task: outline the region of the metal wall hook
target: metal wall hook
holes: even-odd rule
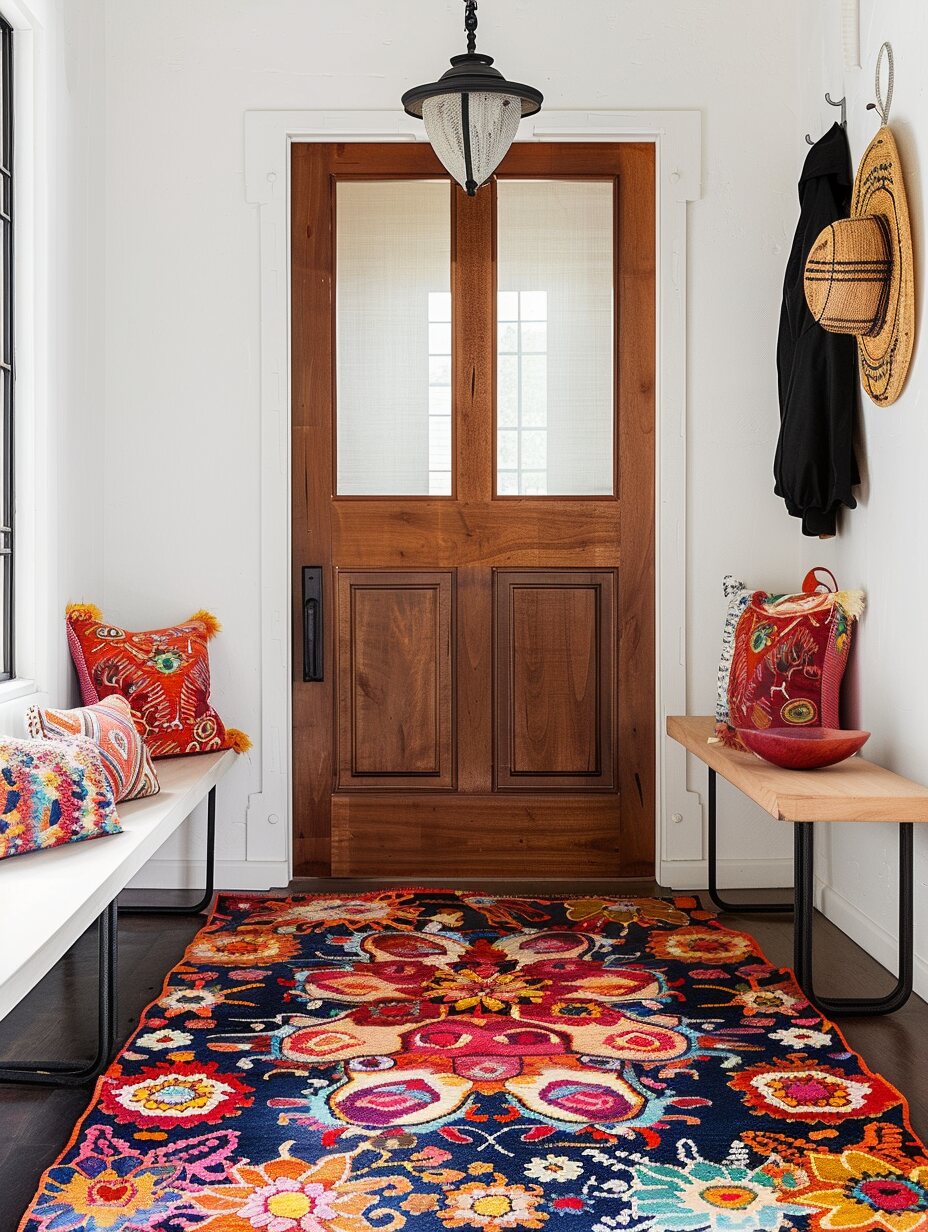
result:
[[[840,122],[841,126],[846,128],[846,111],[847,105],[846,100],[846,96],[841,99],[836,101],[831,98],[830,92],[826,92],[824,97],[826,102],[833,107],[840,107],[841,111],[841,117]],[[805,139],[810,146],[814,145],[815,143],[811,136],[807,133]]]

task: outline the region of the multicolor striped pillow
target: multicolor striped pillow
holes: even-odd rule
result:
[[[91,738],[97,746],[116,802],[155,795],[160,789],[156,773],[148,750],[135,725],[130,705],[122,696],[114,694],[86,707],[64,710],[31,706],[26,713],[27,733],[35,739],[58,740],[82,736]]]
[[[0,736],[0,858],[121,832],[112,788],[93,740],[82,736],[60,741],[29,741]]]

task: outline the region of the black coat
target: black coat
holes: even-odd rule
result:
[[[857,507],[851,488],[860,482],[853,443],[858,393],[856,337],[826,331],[815,321],[808,308],[803,290],[803,275],[806,257],[822,229],[839,218],[848,217],[853,180],[846,132],[837,122],[808,152],[799,185],[800,216],[786,271],[777,350],[777,360],[781,425],[774,465],[775,493],[784,498],[789,514],[801,518],[804,535],[835,535],[838,506]]]

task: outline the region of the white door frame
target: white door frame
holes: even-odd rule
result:
[[[261,781],[249,800],[246,823],[248,863],[265,864],[269,887],[292,873],[291,771],[290,498],[290,331],[289,156],[291,142],[425,142],[422,123],[397,111],[252,111],[245,113],[245,195],[257,207],[260,223],[260,414],[261,418],[260,577],[261,626],[260,645],[262,711],[257,754]],[[687,202],[699,198],[701,175],[701,113],[697,111],[543,111],[520,124],[519,141],[647,141],[655,144],[657,193],[657,336],[655,544],[656,614],[656,876],[662,884],[674,884],[674,870],[703,859],[703,816],[699,794],[688,790],[686,753],[664,737],[664,716],[686,711],[685,641],[686,621],[686,344]]]

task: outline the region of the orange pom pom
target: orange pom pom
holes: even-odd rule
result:
[[[66,619],[73,621],[89,621],[102,623],[103,618],[101,610],[96,605],[90,604],[74,603],[66,605]]]
[[[202,623],[205,627],[207,640],[209,640],[221,631],[222,627],[217,617],[208,611],[204,610],[199,610],[190,617],[186,623]]]
[[[239,729],[231,728],[227,728],[226,733],[229,743],[229,747],[239,754],[243,754],[252,748],[252,742],[248,735]]]

